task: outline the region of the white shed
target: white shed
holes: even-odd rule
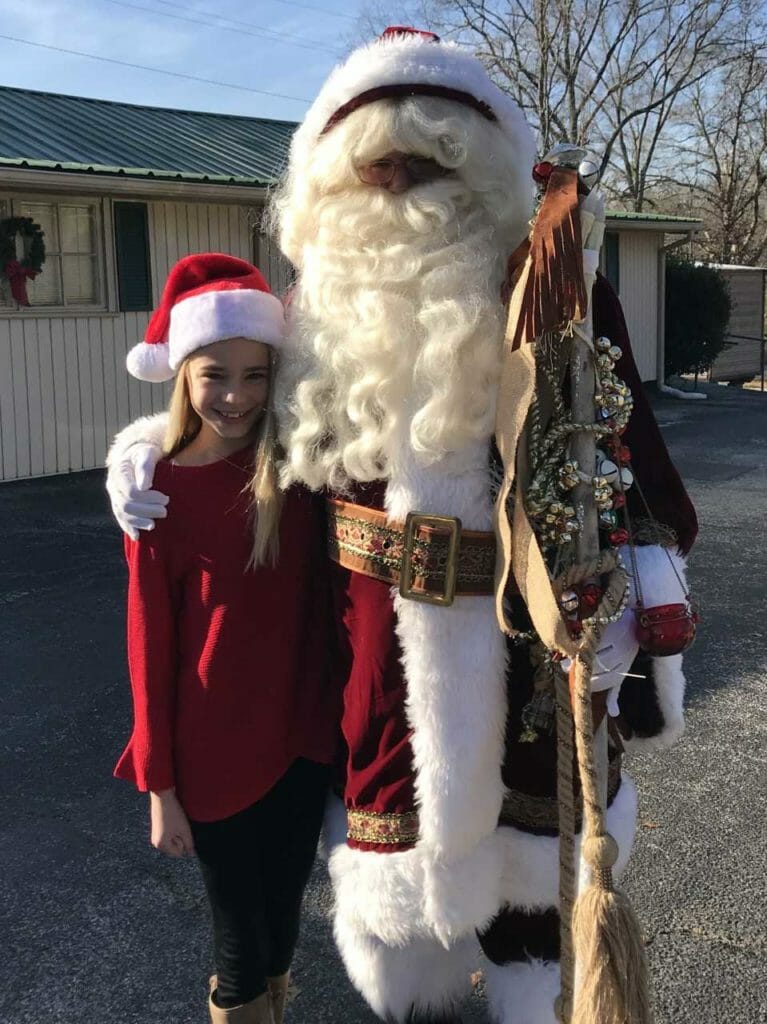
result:
[[[606,231],[602,254],[601,268],[613,285],[621,300],[636,361],[642,380],[663,382],[665,353],[665,252],[685,244],[703,226],[700,221],[651,213],[607,212]]]

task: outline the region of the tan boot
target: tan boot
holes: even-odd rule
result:
[[[283,1024],[285,1008],[286,1004],[289,1000],[290,970],[283,975],[272,978],[267,978],[268,991],[271,1003],[274,1020],[274,1024]]]
[[[217,1006],[212,999],[216,991],[212,991],[209,997],[209,1008],[211,1024],[274,1024],[274,1018],[272,1013],[270,996],[268,992],[245,1004],[226,1009]]]

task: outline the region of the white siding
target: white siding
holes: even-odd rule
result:
[[[101,467],[113,434],[135,417],[165,408],[168,386],[144,384],[126,374],[126,351],[142,338],[150,313],[119,313],[38,316],[0,312],[0,481]],[[170,267],[184,254],[209,250],[222,251],[251,260],[256,258],[252,229],[253,209],[243,205],[160,201],[148,203],[153,299],[156,304]],[[283,288],[285,274],[271,254],[264,274],[277,276],[276,288]],[[106,265],[111,266],[111,252]]]
[[[658,340],[658,253],[663,241],[663,234],[651,231],[619,231],[620,298],[627,324],[634,357],[643,381],[655,380],[657,376]]]

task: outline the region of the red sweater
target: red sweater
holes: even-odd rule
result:
[[[159,463],[153,486],[170,496],[169,515],[137,541],[124,541],[129,568],[127,647],[134,707],[134,731],[114,773],[148,792],[174,787],[187,814],[194,820],[208,821],[226,818],[260,799],[299,756],[328,764],[334,757],[340,705],[327,680],[328,603],[323,501],[296,487],[285,496],[280,529],[280,554],[277,568],[245,569],[253,540],[243,488],[249,478],[251,448],[224,460],[198,467]]]

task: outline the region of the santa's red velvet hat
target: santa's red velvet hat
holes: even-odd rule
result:
[[[291,164],[297,168],[305,167],[318,141],[349,114],[367,104],[383,99],[394,99],[415,96],[433,96],[449,100],[471,108],[488,121],[494,122],[519,150],[520,163],[528,177],[535,150],[533,136],[518,105],[493,82],[481,62],[468,51],[454,43],[444,41],[434,34],[403,26],[392,26],[373,42],[356,50],[332,72],[293,138],[291,149]]]
[[[274,346],[279,346],[284,334],[284,316],[282,304],[271,292],[265,279],[258,269],[243,259],[219,253],[203,253],[185,256],[170,271],[159,306],[153,314],[146,329],[144,341],[134,346],[128,354],[126,362],[129,372],[140,380],[158,382],[170,379],[186,357],[196,350],[227,338],[242,337]]]

